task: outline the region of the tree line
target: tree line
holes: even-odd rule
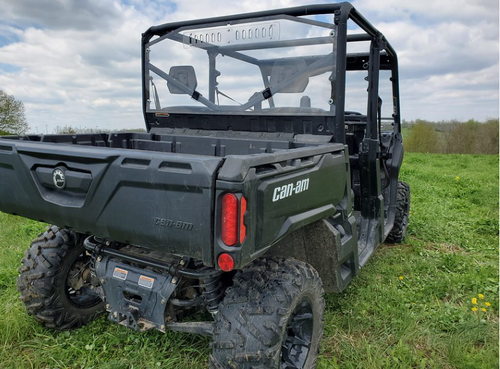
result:
[[[472,119],[466,122],[451,121],[431,122],[419,119],[411,122],[405,122],[403,125],[405,138],[404,143],[405,150],[409,152],[459,154],[499,154],[499,119],[495,118],[480,122]]]

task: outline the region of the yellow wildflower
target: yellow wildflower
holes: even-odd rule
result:
[[[459,181],[460,179],[459,175],[458,177],[457,175],[455,178],[456,181]]]
[[[472,304],[476,305],[477,303],[477,298],[473,297],[475,298],[472,298],[471,302],[472,300]]]
[[[488,307],[492,306],[491,305],[491,303],[489,302],[485,302],[485,305]]]
[[[475,312],[476,310],[477,312],[477,307],[473,307],[471,310]]]
[[[403,280],[405,278],[403,276],[399,276],[399,280]]]
[[[482,299],[480,300],[484,299],[484,295],[482,294],[478,294],[479,299]]]
[[[481,311],[485,312],[488,310],[485,308],[481,308]]]

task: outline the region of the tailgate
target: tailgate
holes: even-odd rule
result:
[[[215,174],[221,163],[222,158],[182,154],[154,152],[144,152],[135,150],[41,143],[1,140],[0,145],[0,210],[9,213],[74,229],[79,232],[96,235],[107,239],[161,250],[202,259],[207,264],[212,264],[212,209]]]

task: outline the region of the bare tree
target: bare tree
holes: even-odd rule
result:
[[[26,133],[29,128],[28,124],[25,117],[25,110],[23,102],[19,100],[16,100],[14,96],[7,94],[0,89],[0,131],[10,134],[22,135]]]

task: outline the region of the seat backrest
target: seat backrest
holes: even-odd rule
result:
[[[197,85],[197,81],[195,71],[193,66],[186,65],[188,66],[172,66],[169,72],[169,76],[175,79],[179,82],[185,85],[192,90],[196,90]],[[186,92],[181,89],[170,82],[167,82],[168,89],[171,94],[185,94]]]
[[[270,84],[271,88],[287,80],[290,80],[290,84],[280,89],[276,92],[283,93],[300,93],[304,91],[308,84],[309,80],[307,76],[294,76],[305,69],[307,65],[305,60],[301,58],[293,58],[295,59],[280,60],[275,62],[271,70],[270,79]]]

